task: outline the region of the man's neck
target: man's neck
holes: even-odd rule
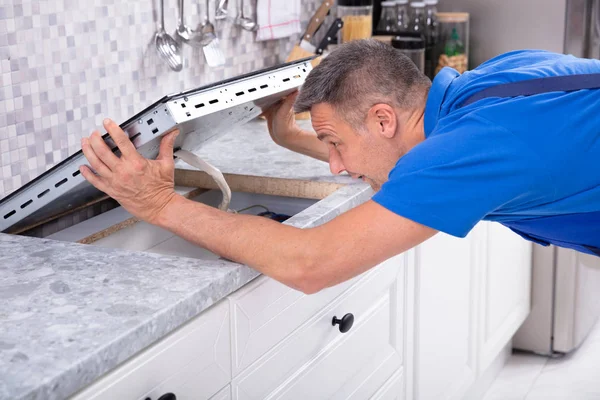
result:
[[[405,112],[404,124],[399,124],[400,133],[396,135],[397,139],[400,143],[404,154],[421,142],[425,140],[424,119],[424,107],[420,107],[409,112]]]

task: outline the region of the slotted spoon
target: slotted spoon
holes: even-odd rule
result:
[[[167,64],[173,71],[182,71],[183,66],[180,47],[176,41],[165,31],[164,14],[164,0],[160,0],[160,19],[157,31],[155,35],[155,42],[158,54]]]

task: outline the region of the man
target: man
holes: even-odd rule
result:
[[[375,41],[356,41],[341,46],[310,73],[298,97],[292,96],[267,113],[269,130],[277,144],[328,162],[334,175],[344,171],[369,183],[377,191],[372,200],[319,227],[301,230],[258,217],[230,214],[185,199],[173,192],[173,144],[176,132],[166,135],[161,144],[160,155],[155,162],[142,158],[119,127],[109,120],[104,125],[124,154],[118,159],[95,132],[81,146],[97,176],[88,167],[81,167],[84,178],[120,202],[129,212],[227,258],[244,263],[277,280],[309,294],[351,278],[393,256],[418,245],[440,231],[463,237],[482,219],[502,222],[529,240],[560,245],[600,255],[600,91],[586,88],[599,87],[600,62],[539,51],[521,51],[500,56],[461,76],[454,69],[443,69],[432,84],[409,60],[390,47]],[[296,112],[310,111],[315,133],[302,131],[295,124],[292,109],[294,101]],[[566,79],[533,79],[569,75]]]

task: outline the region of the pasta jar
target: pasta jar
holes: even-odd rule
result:
[[[338,35],[338,43],[341,44],[354,40],[367,39],[371,37],[373,28],[372,24],[373,0],[338,0],[337,5],[337,17],[342,19],[344,24]]]

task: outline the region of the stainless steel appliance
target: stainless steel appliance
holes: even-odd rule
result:
[[[597,322],[600,315],[600,258],[579,253],[569,250],[554,247],[546,248],[537,245],[534,251],[532,297],[532,310],[528,318],[514,337],[513,344],[515,348],[546,354],[567,353],[572,351],[580,345]],[[600,0],[567,0],[565,5],[564,46],[564,53],[587,58],[600,58]]]
[[[527,48],[534,48],[566,53],[588,58],[600,58],[600,0],[515,0],[493,1],[467,0],[446,0],[440,2],[440,10],[445,11],[460,11],[469,12],[471,17],[470,65],[477,66],[488,59],[505,52]],[[532,287],[532,311],[512,341],[515,348],[547,355],[571,352],[579,346],[596,323],[600,314],[600,258],[552,246],[547,248],[535,245],[533,256]]]
[[[513,338],[513,348],[520,349],[546,355],[568,353],[576,349],[584,340],[597,322],[600,315],[600,257],[580,253],[552,246],[547,248],[535,245],[533,255],[532,288],[532,306],[531,313]]]
[[[177,127],[180,131],[174,147],[192,151],[197,150],[202,144],[219,136],[235,125],[244,123],[258,116],[266,109],[301,86],[312,67],[310,62],[312,57],[277,66],[181,93],[166,96],[120,125],[140,153],[147,158],[156,158],[162,136]],[[89,184],[79,173],[79,167],[88,163],[83,154],[79,151],[0,201],[0,231],[14,233],[32,224],[49,219],[98,199],[103,194]],[[106,133],[104,140],[117,155],[118,148]]]
[[[568,0],[566,6],[565,29],[565,39],[564,43],[565,49],[565,53],[572,54],[580,57],[600,59],[600,1],[596,0]]]

